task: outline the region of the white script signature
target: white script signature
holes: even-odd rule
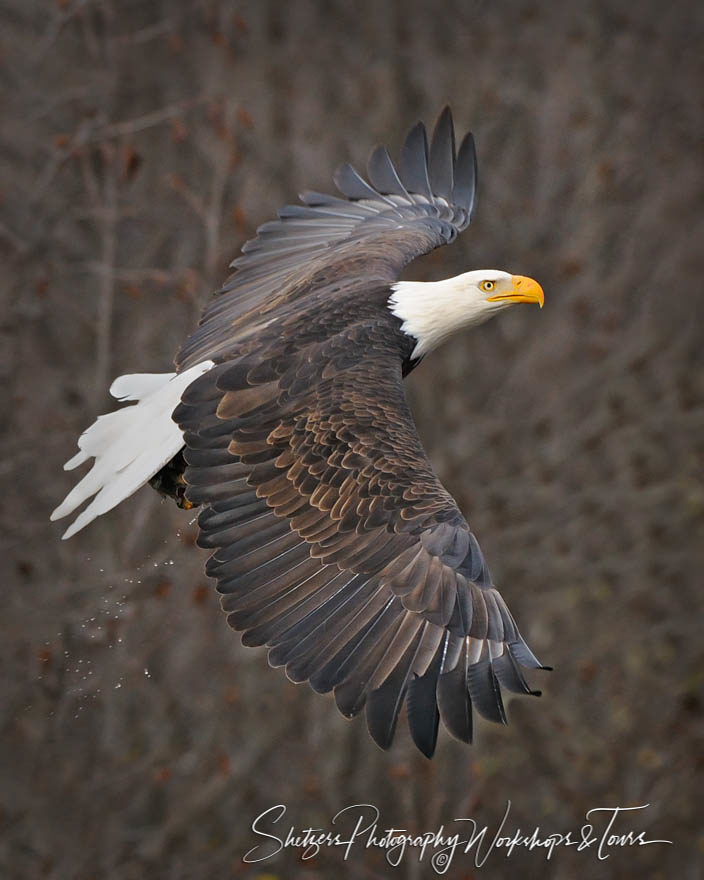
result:
[[[626,819],[635,812],[646,810],[649,804],[627,807],[594,807],[585,813],[585,822],[576,831],[554,832],[542,831],[539,825],[525,831],[519,828],[512,833],[504,832],[512,805],[508,800],[503,817],[492,835],[488,825],[480,826],[473,818],[454,818],[447,829],[444,823],[433,831],[414,833],[404,828],[380,827],[380,810],[372,804],[351,804],[337,812],[330,821],[334,829],[286,827],[283,822],[287,809],[283,804],[272,806],[258,815],[251,824],[251,829],[261,840],[244,855],[243,861],[247,863],[262,862],[287,849],[298,850],[302,860],[312,859],[325,848],[340,848],[343,860],[349,859],[354,849],[382,849],[389,865],[398,866],[408,852],[420,862],[427,860],[438,875],[446,873],[457,854],[472,855],[474,867],[481,869],[493,851],[509,857],[517,851],[537,851],[548,861],[560,847],[575,847],[578,852],[586,851],[600,861],[609,858],[614,850],[656,844],[672,844],[671,840],[647,839],[645,832],[629,828]]]

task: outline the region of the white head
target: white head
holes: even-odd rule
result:
[[[388,302],[390,310],[402,321],[402,330],[418,340],[412,355],[416,359],[433,349],[453,332],[464,327],[480,324],[515,302],[537,303],[542,308],[544,300],[543,291],[539,284],[530,278],[492,269],[471,271],[449,279],[435,282],[420,282],[402,281],[395,284]]]

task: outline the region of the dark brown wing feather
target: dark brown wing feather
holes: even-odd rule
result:
[[[317,692],[334,691],[339,710],[351,717],[365,708],[369,731],[382,748],[390,745],[403,701],[408,695],[410,728],[416,744],[428,756],[434,751],[439,718],[456,738],[471,740],[471,706],[491,720],[506,722],[499,685],[530,694],[518,664],[539,667],[492,582],[480,548],[455,503],[434,474],[413,424],[402,387],[402,361],[390,313],[382,306],[364,307],[362,299],[348,303],[346,324],[336,312],[305,314],[305,332],[283,321],[261,331],[257,348],[243,343],[242,354],[215,366],[188,388],[174,416],[186,434],[187,498],[205,506],[199,517],[201,547],[215,548],[206,570],[215,578],[229,622],[249,645],[269,645],[271,665],[284,666],[293,681],[309,681]],[[327,320],[331,329],[328,336],[314,322]]]
[[[260,226],[256,238],[244,244],[242,255],[232,263],[235,271],[203,313],[199,327],[187,340],[175,361],[180,371],[207,359],[219,360],[230,352],[234,342],[252,338],[274,318],[322,286],[328,286],[328,295],[344,296],[344,287],[332,293],[330,279],[393,282],[409,261],[453,240],[469,223],[475,205],[476,183],[476,159],[472,135],[467,133],[456,156],[452,116],[446,107],[436,123],[430,151],[422,122],[411,129],[401,152],[400,172],[395,169],[385,149],[379,146],[371,155],[368,168],[371,183],[367,183],[350,165],[341,166],[334,179],[344,198],[309,192],[301,194],[303,204],[286,206],[279,211],[279,219]]]

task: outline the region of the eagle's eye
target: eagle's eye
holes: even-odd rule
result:
[[[485,280],[480,283],[480,287],[482,291],[488,292],[492,291],[495,287],[495,282],[490,280]]]

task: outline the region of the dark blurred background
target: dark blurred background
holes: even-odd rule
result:
[[[482,870],[458,854],[446,877],[695,878],[702,876],[703,705],[702,574],[704,559],[701,146],[701,3],[616,0],[558,5],[525,0],[498,2],[241,2],[182,0],[3,0],[0,45],[3,104],[0,161],[3,395],[1,684],[0,873],[3,878],[175,878],[430,878],[432,869],[409,854],[395,872],[374,851],[327,851],[305,863],[292,851],[250,867],[241,858],[257,841],[249,824],[266,807],[286,803],[289,824],[329,828],[331,815],[350,803],[373,802],[382,812],[381,823],[425,832],[462,815],[494,829],[511,799],[507,829],[577,830],[590,807],[652,804],[643,814],[617,824],[675,844],[625,848],[599,863],[592,849],[491,856]],[[110,379],[128,371],[164,371],[244,240],[304,187],[330,191],[332,170],[344,159],[362,166],[372,145],[382,140],[396,156],[406,129],[420,117],[430,124],[448,101],[461,133],[471,126],[478,142],[481,186],[476,222],[458,243],[410,268],[409,277],[435,279],[479,267],[500,267],[539,278],[547,294],[544,311],[522,307],[450,342],[411,377],[410,392],[420,431],[438,471],[466,513],[529,644],[556,671],[532,676],[544,697],[511,701],[507,729],[481,722],[471,749],[443,735],[430,763],[412,747],[403,719],[393,749],[379,752],[360,720],[348,723],[328,700],[268,669],[265,652],[243,649],[219,610],[190,516],[146,489],[66,544],[47,516],[74,481],[61,470],[80,431],[108,408]]]

